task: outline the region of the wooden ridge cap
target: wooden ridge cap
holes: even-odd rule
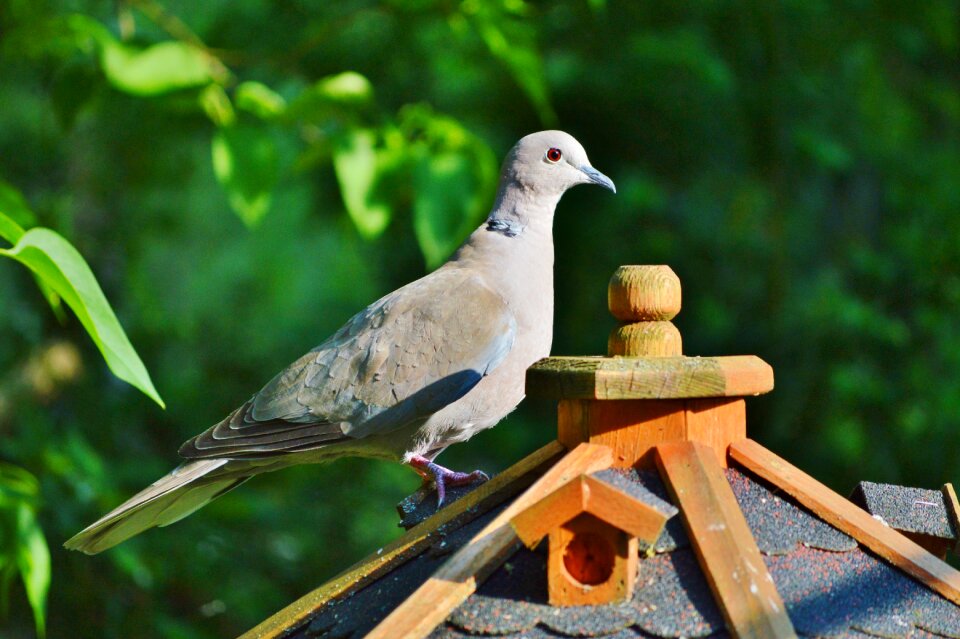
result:
[[[773,369],[756,355],[713,357],[582,357],[558,356],[542,359],[527,370],[526,391],[529,396],[550,399],[594,399],[598,400],[657,399],[752,396],[772,391],[774,384]]]

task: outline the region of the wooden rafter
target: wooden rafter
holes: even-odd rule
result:
[[[821,518],[852,537],[878,555],[896,566],[956,604],[960,604],[960,572],[928,552],[917,544],[805,473],[752,440],[743,440],[731,445],[729,453],[733,460],[753,473],[777,486]]]
[[[734,494],[712,450],[696,442],[675,442],[656,447],[658,466],[665,482],[682,512],[684,522],[700,564],[732,634],[739,639],[783,639],[796,637],[785,607],[769,573]]]
[[[532,483],[541,471],[565,453],[566,449],[557,442],[551,442],[460,499],[443,508],[383,548],[381,552],[363,559],[318,588],[295,601],[242,635],[238,639],[273,639],[300,624],[322,605],[359,589],[423,551],[433,540],[436,532],[452,523],[462,525],[520,492]]]
[[[369,633],[366,639],[391,639],[397,637],[408,639],[420,639],[426,636],[436,627],[461,603],[475,591],[478,585],[521,544],[510,522],[517,514],[559,487],[585,473],[589,473],[611,466],[612,454],[608,447],[583,443],[560,460],[445,563],[423,584]]]
[[[653,544],[659,536],[668,518],[666,514],[596,477],[583,475],[565,484],[513,518],[511,524],[518,536],[525,545],[532,548],[551,531],[583,513],[588,513],[649,544]]]

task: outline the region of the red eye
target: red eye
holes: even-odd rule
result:
[[[546,157],[550,162],[555,163],[559,161],[562,156],[562,152],[557,148],[549,148],[546,154]]]

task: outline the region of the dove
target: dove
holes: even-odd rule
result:
[[[151,527],[172,524],[259,473],[304,463],[321,463],[345,456],[380,458],[403,462],[435,485],[441,506],[447,487],[486,479],[484,472],[456,472],[438,465],[434,459],[445,449],[497,424],[523,400],[526,368],[550,353],[553,330],[553,219],[556,206],[566,190],[578,184],[595,184],[616,192],[614,182],[592,167],[581,144],[563,131],[542,131],[522,137],[506,156],[491,213],[443,266],[383,297],[356,314],[327,340],[295,361],[224,419],[179,447],[183,464],[68,540],[65,548],[97,554]]]

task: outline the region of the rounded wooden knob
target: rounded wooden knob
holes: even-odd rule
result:
[[[608,356],[649,357],[669,357],[682,355],[682,338],[678,329],[670,321],[648,321],[621,325],[613,330],[608,339]]]
[[[625,322],[672,320],[681,309],[681,287],[679,279],[670,267],[665,265],[628,265],[619,267],[612,276],[608,289],[608,303],[611,313],[618,319]]]

